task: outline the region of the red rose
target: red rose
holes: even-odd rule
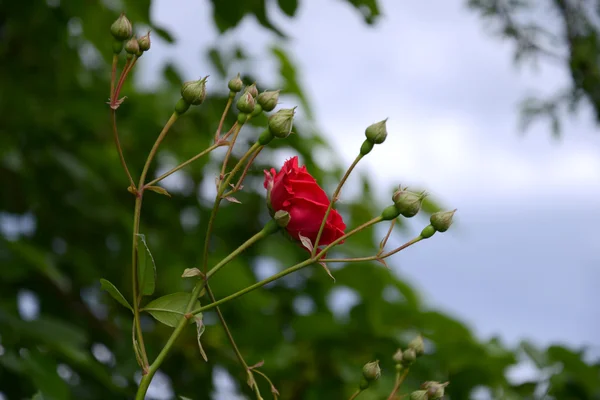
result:
[[[327,195],[307,170],[305,166],[298,167],[298,157],[293,157],[285,162],[281,170],[277,173],[273,167],[270,171],[265,170],[265,177],[264,186],[270,195],[270,207],[273,213],[282,210],[286,211],[290,214],[291,220],[285,229],[295,240],[300,240],[299,235],[309,238],[314,246],[317,234],[330,202]],[[344,235],[346,226],[338,212],[332,208],[329,214],[323,232],[319,241],[319,245],[327,245]]]

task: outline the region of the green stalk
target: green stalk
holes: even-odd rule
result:
[[[362,159],[363,155],[359,154],[347,170],[342,178],[339,183],[336,189],[328,206],[321,224],[314,244],[313,245],[313,249],[311,253],[311,257],[315,255],[318,249],[319,243],[325,226],[329,215],[334,203],[337,201],[338,197],[343,186],[351,173],[360,160]]]

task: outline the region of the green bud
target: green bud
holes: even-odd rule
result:
[[[253,84],[246,87],[244,92],[247,92],[251,94],[253,98],[256,98],[258,95],[258,90],[255,83],[253,83]]]
[[[139,45],[136,37],[132,35],[131,39],[130,39],[126,42],[124,47],[126,52],[129,54],[137,54],[139,51]]]
[[[368,154],[373,149],[374,145],[374,143],[368,140],[368,139],[366,140],[365,140],[361,146],[360,150],[360,154],[364,156]]]
[[[419,390],[411,393],[410,398],[410,400],[429,400],[428,394],[426,390]]]
[[[365,130],[365,134],[368,141],[374,144],[380,144],[384,142],[387,136],[386,123],[387,119],[384,120],[371,125]]]
[[[238,124],[242,125],[246,123],[249,117],[249,114],[243,113],[240,112],[237,116],[237,118]]]
[[[120,41],[124,41],[128,39],[132,36],[133,32],[131,23],[123,12],[118,18],[111,26],[110,30],[112,35],[116,40]]]
[[[402,357],[403,353],[401,349],[399,348],[394,354],[392,358],[393,360],[396,364],[400,364],[402,361]]]
[[[426,239],[431,237],[435,234],[436,230],[435,229],[432,225],[427,225],[422,231],[420,235],[423,239]]]
[[[410,218],[414,216],[419,212],[424,195],[400,189],[395,192],[392,198],[398,211],[406,218]]]
[[[428,399],[435,400],[441,399],[445,393],[445,387],[450,383],[442,383],[434,381],[428,381],[421,384],[421,389],[426,390],[428,395]]]
[[[364,365],[363,368],[363,377],[369,382],[375,381],[376,380],[380,378],[381,372],[379,365],[379,361],[377,359],[376,361],[370,362]]]
[[[416,354],[417,357],[423,354],[424,354],[424,343],[423,339],[421,335],[416,336],[413,340],[409,342],[408,347],[410,349],[414,350]]]
[[[151,46],[150,34],[149,30],[148,33],[140,38],[138,39],[138,43],[140,51],[144,52],[149,50]]]
[[[382,212],[381,217],[385,220],[392,220],[398,217],[400,213],[397,209],[395,205],[393,205],[385,208]]]
[[[120,54],[123,49],[124,45],[123,41],[118,40],[114,40],[112,44],[113,53],[116,54]]]
[[[269,117],[268,124],[269,129],[275,137],[282,138],[286,138],[291,132],[293,124],[293,120],[295,112],[295,108],[290,109],[280,109],[274,114]]]
[[[366,390],[368,388],[370,383],[363,377],[363,379],[362,377],[359,384],[359,388],[362,392],[362,390]]]
[[[190,105],[200,105],[204,100],[206,96],[206,83],[208,76],[199,80],[186,82],[182,85],[181,94],[182,98]]]
[[[291,219],[291,218],[290,214],[286,211],[282,210],[280,210],[275,213],[274,218],[277,223],[281,228],[285,228],[289,223]]]
[[[436,231],[440,232],[444,232],[448,230],[452,223],[454,213],[458,210],[455,209],[451,211],[442,212],[438,212],[431,215],[430,220],[431,225],[435,228]]]
[[[269,143],[274,139],[274,135],[272,134],[270,130],[266,129],[261,134],[258,139],[258,143],[263,146],[268,144]]]
[[[261,105],[264,111],[269,112],[273,110],[276,106],[278,101],[280,89],[276,91],[265,91],[259,94],[257,98],[257,102]]]
[[[404,352],[403,351],[401,364],[405,367],[407,367],[411,365],[415,362],[417,357],[416,353],[414,349],[408,348]]]
[[[255,104],[255,107],[252,113],[251,114],[252,117],[255,117],[261,114],[263,110],[262,106],[259,104]]]
[[[184,113],[189,109],[190,105],[190,104],[186,102],[183,98],[180,98],[176,104],[175,107],[175,112],[179,115],[183,114]]]
[[[235,92],[236,93],[241,91],[243,87],[243,83],[241,79],[239,72],[236,77],[231,79],[228,83],[228,87],[231,92]]]
[[[252,95],[247,91],[238,99],[238,100],[236,105],[238,110],[243,113],[250,114],[254,111],[255,105],[255,101]]]

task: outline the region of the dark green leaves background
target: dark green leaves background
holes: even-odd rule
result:
[[[108,28],[121,9],[107,7],[104,2],[31,0],[0,3],[0,212],[4,221],[34,220],[33,230],[0,237],[0,392],[8,399],[32,398],[39,390],[45,399],[132,399],[137,368],[131,341],[131,312],[111,297],[119,294],[105,282],[110,294],[101,289],[99,278],[107,278],[130,301],[130,261],[133,200],[112,142],[107,105],[110,50]],[[583,363],[581,353],[561,347],[509,349],[496,339],[481,342],[460,322],[425,306],[415,290],[378,263],[347,265],[335,270],[336,284],[318,267],[310,268],[222,308],[248,364],[266,361],[262,370],[273,379],[283,399],[346,399],[355,388],[363,363],[379,358],[383,371],[381,383],[362,397],[383,398],[393,384],[392,353],[421,331],[427,340],[429,354],[420,360],[405,383],[406,392],[425,380],[450,380],[448,398],[467,399],[474,388],[488,387],[496,398],[540,398],[547,382],[551,383],[549,394],[559,399],[598,399],[598,366]],[[222,151],[187,168],[184,189],[169,198],[150,192],[145,197],[141,228],[158,268],[153,298],[190,290],[194,280],[180,278],[184,269],[198,266],[210,204],[197,194],[201,184],[213,181]],[[178,395],[207,400],[213,390],[212,371],[217,365],[226,369],[248,395],[245,377],[213,313],[207,312],[202,340],[209,362],[204,362],[198,351],[195,327],[188,328],[163,367]],[[118,113],[121,140],[131,168],[137,176],[149,150],[172,109],[181,80],[174,67],[167,67],[163,74],[170,87],[151,93],[138,92],[129,82],[123,92],[129,97]],[[260,187],[262,170],[271,166],[268,156],[259,159],[240,199],[244,205],[226,204],[220,213],[211,250],[210,263],[215,263],[257,231],[268,216]],[[268,262],[282,268],[303,259],[304,252],[281,236],[252,248],[213,278],[213,291],[220,298],[256,281],[256,268]],[[226,101],[226,90],[212,87],[205,105],[187,113],[174,127],[162,149],[180,162],[208,147]],[[285,30],[270,21],[265,0],[212,1],[215,27],[222,32],[234,28],[247,15],[254,15],[262,26],[285,38]],[[301,131],[275,146],[291,146],[320,181],[330,181],[313,161],[313,149],[327,145],[323,138]],[[292,58],[282,46],[273,49],[284,91],[309,110]],[[375,214],[366,178],[362,199],[340,206],[352,227]],[[134,24],[148,24],[159,37],[173,41],[165,27],[153,26],[149,18],[150,1],[126,0],[123,5]],[[544,373],[530,383],[512,386],[505,377],[507,368],[529,357]],[[340,288],[351,288],[359,299],[346,319],[336,317],[328,306],[329,295]],[[143,322],[150,357],[156,356],[171,330],[146,315]],[[355,255],[376,248],[380,239],[367,232],[350,241],[337,253]],[[375,23],[380,12],[375,0],[338,2],[340,7],[354,7],[367,23]],[[39,299],[39,313],[35,319],[24,319],[19,315],[17,297],[27,292]],[[226,57],[217,47],[209,52],[216,71],[226,74],[233,59],[246,57],[241,51]],[[295,16],[300,0],[278,0],[277,5],[286,15]],[[293,303],[299,296],[315,305],[311,314],[299,314]],[[253,70],[240,71],[251,83]],[[266,120],[257,120],[257,133]],[[267,397],[270,389],[259,380]]]

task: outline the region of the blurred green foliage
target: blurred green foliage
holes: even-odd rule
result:
[[[111,137],[107,104],[111,55],[108,28],[119,12],[106,2],[33,0],[26,2],[0,2],[0,211],[3,226],[0,246],[0,392],[9,400],[31,398],[39,391],[45,399],[132,399],[137,367],[131,343],[131,312],[101,290],[99,278],[109,279],[129,300],[131,235],[133,201]],[[401,392],[409,392],[426,380],[451,381],[447,398],[467,399],[475,388],[488,388],[495,398],[541,398],[549,382],[548,396],[558,399],[599,399],[599,364],[585,364],[582,353],[557,346],[539,350],[527,342],[520,349],[509,349],[497,339],[481,342],[460,321],[424,306],[418,294],[405,282],[378,263],[341,265],[334,269],[335,285],[319,266],[305,270],[221,307],[241,350],[250,365],[265,360],[262,370],[272,378],[283,399],[345,399],[355,390],[363,363],[379,358],[384,373],[378,385],[360,397],[366,399],[386,398],[394,382],[392,354],[420,331],[426,337],[428,352],[412,369]],[[211,202],[215,170],[224,154],[218,151],[183,171],[182,183],[171,199],[149,192],[145,197],[141,226],[159,270],[155,296],[191,290],[191,280],[180,278],[183,269],[198,266]],[[211,398],[214,367],[223,367],[237,380],[240,390],[250,396],[243,373],[213,312],[207,312],[203,343],[209,362],[201,360],[193,327],[182,336],[161,369],[170,378],[176,393],[193,399]],[[129,82],[122,92],[129,97],[117,113],[121,139],[128,162],[137,177],[153,141],[171,112],[182,79],[170,65],[163,72],[169,85],[152,93],[140,92]],[[239,197],[243,205],[225,203],[216,224],[210,257],[212,265],[260,229],[267,217],[261,171],[271,166],[272,152],[265,151],[252,169],[244,191]],[[159,165],[181,162],[209,146],[226,100],[226,88],[210,87],[206,104],[191,110],[173,127],[159,154]],[[279,269],[300,261],[305,253],[281,236],[251,248],[211,280],[216,297],[223,297],[256,281],[258,271],[271,264]],[[283,35],[268,18],[265,0],[213,1],[214,22],[221,32],[233,28],[250,13],[265,27]],[[277,141],[275,148],[292,148],[320,182],[333,182],[333,177],[321,171],[313,158],[316,150],[329,148],[318,132],[300,131],[285,141]],[[371,197],[368,178],[353,176],[362,183],[361,197],[339,206],[349,226],[355,226],[379,212]],[[271,52],[281,65],[279,85],[309,109],[293,61],[282,46]],[[143,324],[149,357],[154,358],[172,330],[146,315]],[[151,25],[155,33],[172,42],[167,30],[153,25],[149,17],[150,1],[124,0],[124,7],[133,23]],[[335,251],[340,256],[367,256],[380,242],[370,231],[357,236]],[[514,385],[506,379],[506,370],[526,357],[534,361],[540,373],[535,381]],[[354,292],[358,300],[346,317],[336,315],[329,305],[332,294],[342,290]],[[209,51],[215,70],[226,76],[234,76],[228,65],[233,61],[216,48]],[[375,0],[349,1],[371,23],[380,14]],[[19,297],[32,296],[39,301],[39,313],[27,319],[19,311]],[[241,147],[259,132],[267,120],[263,118],[242,134]],[[299,1],[278,0],[279,9],[293,17]],[[310,305],[308,312],[293,305],[299,301]],[[252,71],[243,71],[246,82],[252,82]],[[427,204],[427,213],[436,210],[436,204]],[[269,386],[260,382],[268,399]],[[338,165],[333,172],[338,178],[342,170]],[[156,163],[149,174],[156,176]],[[245,58],[240,50],[234,57]]]
[[[554,0],[543,2],[532,0],[467,0],[469,7],[480,14],[488,26],[492,27],[495,34],[513,43],[515,48],[514,56],[516,62],[530,61],[539,67],[539,60],[545,63],[564,66],[569,71],[570,79],[567,86],[559,89],[556,93],[546,98],[530,97],[523,100],[521,108],[522,126],[524,130],[537,119],[546,118],[549,122],[552,133],[557,137],[561,132],[561,122],[564,112],[574,114],[580,107],[583,102],[591,106],[596,122],[600,124],[600,68],[598,61],[600,54],[600,26],[597,21],[600,16],[600,7],[597,1]]]

